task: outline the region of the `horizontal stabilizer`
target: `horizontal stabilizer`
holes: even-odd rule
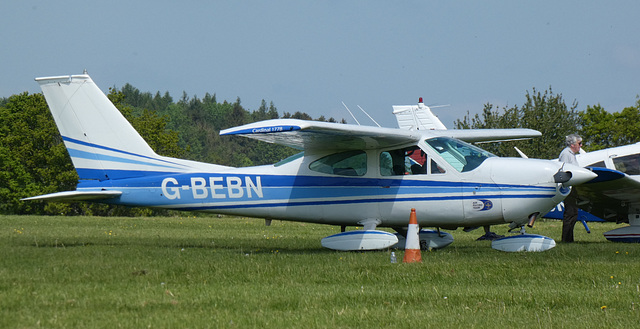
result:
[[[37,196],[21,199],[22,201],[43,200],[54,202],[65,202],[88,201],[94,201],[119,197],[122,193],[122,191],[65,191],[63,192],[59,192]]]

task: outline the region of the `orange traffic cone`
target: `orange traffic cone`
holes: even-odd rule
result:
[[[411,208],[410,220],[407,232],[405,248],[405,251],[403,259],[403,263],[422,262],[421,257],[419,237],[419,228],[417,222],[416,213],[415,208]]]

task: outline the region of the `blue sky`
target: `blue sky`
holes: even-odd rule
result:
[[[341,102],[345,102],[354,112],[359,104],[384,126],[395,127],[391,106],[417,103],[418,97],[424,97],[427,104],[451,104],[434,110],[448,127],[468,112],[479,113],[486,103],[502,106],[522,105],[527,91],[551,89],[563,95],[567,105],[578,100],[580,111],[588,105],[601,104],[606,110],[614,112],[635,104],[640,88],[640,1],[395,1],[163,1],[58,1],[8,0],[0,3],[0,41],[0,98],[25,91],[40,92],[34,77],[82,73],[85,68],[103,90],[129,83],[143,91],[169,91],[176,101],[186,92],[190,97],[216,93],[219,101],[240,98],[245,109],[256,110],[262,99],[274,102],[280,113],[300,111],[319,116],[351,119]],[[371,124],[362,113],[356,114],[362,124]]]

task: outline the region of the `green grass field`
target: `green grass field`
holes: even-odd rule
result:
[[[576,227],[576,244],[562,244],[544,253],[505,253],[491,249],[489,241],[475,241],[483,229],[468,233],[453,231],[455,242],[443,250],[422,253],[423,264],[390,264],[390,251],[368,252],[336,252],[320,247],[320,238],[338,232],[339,228],[321,225],[275,221],[269,228],[260,219],[203,217],[142,218],[0,216],[0,328],[117,328],[302,328],[394,327],[403,328],[460,328],[507,327],[530,328],[633,328],[640,324],[640,244],[617,244],[606,241],[601,233],[616,227],[613,223],[591,224],[592,234],[587,234],[579,223]],[[559,240],[561,223],[554,221],[538,222],[528,233],[543,234]],[[506,234],[505,225],[494,228],[497,233]]]

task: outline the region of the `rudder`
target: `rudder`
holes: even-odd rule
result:
[[[81,180],[102,180],[128,178],[179,170],[180,165],[157,155],[93,81],[88,74],[63,76],[36,78],[42,90],[77,172]]]

